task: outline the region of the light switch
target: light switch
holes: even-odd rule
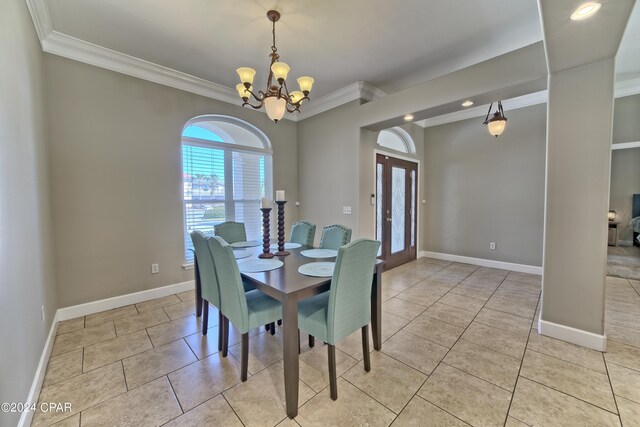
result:
[[[352,211],[351,210],[351,206],[344,206],[343,209],[343,214],[347,215],[351,215]]]

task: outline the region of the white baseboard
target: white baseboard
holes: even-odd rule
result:
[[[599,351],[604,352],[606,351],[607,343],[606,335],[601,335],[548,321],[539,319],[538,324],[538,332],[543,335],[569,342],[578,345]]]
[[[477,258],[427,251],[419,251],[419,258],[425,257],[448,261],[471,264],[480,266],[514,271],[519,272],[540,275],[542,275],[542,267],[520,264]]]
[[[33,403],[37,403],[40,393],[49,358],[52,350],[57,330],[59,320],[58,317],[58,313],[57,311],[51,325],[50,331],[44,346],[34,377],[26,402]],[[31,425],[32,420],[34,413],[33,411],[23,411],[18,423],[18,427],[27,427]]]
[[[177,293],[194,289],[195,282],[193,280],[180,283],[119,296],[78,305],[57,309],[57,317],[58,321],[62,321],[103,311],[141,302],[152,299],[168,296]]]

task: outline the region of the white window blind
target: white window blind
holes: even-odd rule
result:
[[[196,229],[212,236],[214,225],[227,221],[244,222],[248,240],[257,240],[261,237],[262,215],[260,209],[260,199],[270,192],[270,155],[263,150],[240,146],[235,144],[204,141],[199,141],[194,138],[183,137],[182,148],[183,180],[184,232],[185,261],[193,262],[192,242],[189,234]]]

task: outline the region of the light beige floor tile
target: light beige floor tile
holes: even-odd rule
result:
[[[502,426],[505,422],[511,398],[511,393],[501,388],[445,364],[440,364],[419,391],[418,395],[453,415],[473,425],[486,426]]]
[[[541,286],[512,281],[507,279],[503,281],[496,292],[496,294],[505,296],[506,297],[514,297],[519,299],[526,300],[537,299],[541,292]]]
[[[612,363],[625,367],[640,371],[640,348],[626,345],[612,340],[607,340],[607,350],[604,356],[607,364]]]
[[[404,330],[413,334],[449,348],[454,344],[464,331],[463,328],[440,321],[425,315],[421,315],[405,327]]]
[[[520,360],[485,348],[463,340],[459,340],[443,360],[443,362],[507,390],[513,392],[520,367]]]
[[[521,376],[570,395],[612,412],[616,412],[615,403],[607,375],[552,357],[528,350],[527,349],[520,374]]]
[[[248,370],[252,375],[268,367],[282,359],[282,355],[283,345],[282,338],[279,334],[273,335],[265,333],[249,338],[249,347]],[[229,352],[238,360],[242,360],[241,343],[233,346],[229,347]]]
[[[164,323],[148,328],[147,331],[154,346],[158,346],[193,334],[200,331],[202,327],[201,319],[191,315],[166,323]]]
[[[71,403],[71,412],[35,412],[32,426],[48,425],[52,423],[69,417],[119,394],[126,392],[126,388],[121,363],[117,362],[110,365],[74,377],[42,389],[38,402]]]
[[[182,412],[169,383],[166,377],[162,377],[154,381],[109,400],[87,410],[82,413],[82,427],[101,426],[107,427],[116,426],[132,425],[140,426],[145,425],[152,426],[159,426],[180,415]]]
[[[381,297],[382,301],[383,302],[387,301],[392,298],[399,294],[401,292],[392,289],[385,286],[383,286]]]
[[[640,427],[640,404],[629,400],[622,397],[616,397],[617,404],[619,411],[621,420],[624,427]]]
[[[356,331],[336,343],[336,348],[345,353],[356,360],[361,360],[363,357],[363,351],[361,335],[361,331]],[[370,349],[373,350],[372,342],[370,340]]]
[[[240,363],[230,355],[224,357],[219,353],[211,356],[197,362],[184,367],[168,375],[170,381],[182,407],[185,412],[240,382]]]
[[[412,320],[423,312],[427,308],[421,305],[415,304],[399,298],[395,297],[383,303],[382,308],[383,312],[393,314],[397,316],[408,320]]]
[[[611,340],[639,348],[640,348],[640,329],[635,329],[617,325],[605,323],[605,330],[607,337],[608,341]]]
[[[154,299],[142,302],[142,303],[135,304],[137,308],[140,313],[151,310],[160,308],[179,303],[182,301],[175,295],[170,295],[168,296]]]
[[[175,295],[183,302],[191,301],[195,303],[195,298],[196,298],[195,294],[195,290],[191,290],[187,291],[181,292]]]
[[[457,283],[452,283],[443,281],[436,279],[431,278],[427,278],[416,285],[416,287],[422,288],[427,291],[431,293],[435,294],[439,296],[443,296],[456,286],[457,286]]]
[[[179,340],[170,343],[136,355],[122,361],[129,390],[151,381],[159,377],[183,367],[196,361],[197,359],[183,340]]]
[[[472,312],[475,314],[477,314],[485,303],[485,301],[476,298],[468,297],[450,292],[441,298],[438,302],[444,304],[448,305]]]
[[[337,378],[338,397],[336,401],[331,400],[328,388],[319,393],[300,408],[296,421],[303,427],[348,426],[389,426],[396,415],[391,411],[343,379]]]
[[[468,426],[468,424],[458,419],[418,396],[414,396],[411,400],[394,421],[392,427],[424,427],[427,422],[429,426],[436,427],[461,427]]]
[[[242,424],[222,395],[218,395],[202,404],[187,412],[165,425],[164,427],[188,427],[217,426],[242,427]]]
[[[506,421],[505,427],[526,427],[529,425],[522,422],[511,416],[508,416],[507,419],[507,423]]]
[[[475,284],[467,282],[467,279],[449,291],[452,293],[464,296],[481,300],[486,302],[493,294],[498,286],[479,286]]]
[[[143,313],[115,320],[114,322],[116,330],[118,336],[138,331],[164,323],[169,322],[169,318],[162,309],[157,309],[155,310],[147,311]]]
[[[517,332],[496,328],[480,323],[474,321],[466,330],[462,336],[462,339],[509,356],[520,359],[522,358],[526,345],[528,334],[527,332]]]
[[[427,376],[404,364],[380,352],[372,352],[371,357],[371,370],[366,373],[362,360],[341,376],[346,380],[396,413],[400,412],[426,380]]]
[[[617,325],[633,329],[640,329],[640,315],[636,314],[620,312],[611,310],[606,310],[605,315],[605,323],[612,325]]]
[[[108,322],[97,326],[81,329],[56,336],[52,351],[51,356],[56,356],[65,353],[93,344],[110,339],[115,337],[115,330],[112,322]]]
[[[58,329],[57,327],[56,335],[58,335],[70,332],[81,329],[85,328],[85,320],[84,316],[82,317],[66,320],[59,322]]]
[[[432,372],[448,352],[448,348],[409,333],[404,331],[400,331],[386,342],[385,342],[382,348],[382,352],[428,375]]]
[[[56,423],[52,424],[52,427],[79,427],[80,425],[80,415],[79,413]]]
[[[163,308],[163,309],[172,321],[182,317],[190,315],[195,315],[195,301],[187,301],[179,303],[170,305]],[[209,327],[217,325],[218,321],[218,316],[217,309],[213,309],[210,305],[209,312],[209,317],[208,319]]]
[[[609,281],[610,277],[608,277],[606,288],[606,298],[615,299],[625,301],[633,301],[637,304],[640,304],[640,297],[633,287],[624,279],[622,283],[610,284]]]
[[[482,308],[474,320],[479,323],[498,328],[518,332],[528,332],[532,324],[531,320],[527,319],[511,314],[486,308]]]
[[[505,279],[516,282],[520,282],[528,284],[533,285],[541,286],[542,280],[542,276],[538,275],[516,272],[510,272]]]
[[[513,299],[499,295],[494,294],[485,305],[486,308],[511,314],[531,320],[535,314],[537,303],[537,301],[525,301]]]
[[[531,332],[527,348],[568,362],[606,374],[606,370],[603,357],[603,353],[549,337],[541,335],[535,332]]]
[[[421,277],[413,273],[399,273],[387,278],[383,278],[383,282],[385,287],[401,292],[406,290],[421,281],[422,279]]]
[[[50,358],[43,382],[43,387],[45,387],[59,382],[82,373],[83,349],[79,349],[74,351]]]
[[[288,418],[286,418],[278,424],[277,423],[277,427],[299,427],[299,425],[295,420]]]
[[[134,315],[139,314],[134,305],[129,305],[127,306],[121,307],[89,315],[86,316],[85,322],[85,326],[88,327],[98,325],[109,321]]]
[[[442,296],[438,294],[431,292],[428,287],[420,284],[419,284],[397,295],[396,299],[401,299],[406,301],[426,307],[430,306],[438,300]]]
[[[329,385],[328,364],[328,346],[319,343],[312,349],[308,349],[299,355],[299,375],[301,380],[316,392],[320,392],[324,388]],[[341,376],[345,372],[356,364],[357,360],[336,348],[336,368],[337,376]]]
[[[455,285],[459,284],[462,281],[468,276],[468,274],[444,269],[429,277],[431,279],[436,280],[441,282],[448,283]]]
[[[382,333],[381,333],[383,342],[392,336],[400,330],[410,322],[410,321],[404,318],[395,315],[390,313],[383,313],[382,318]],[[372,337],[372,329],[369,325],[370,337]],[[372,341],[370,341],[370,346],[373,346]]]
[[[616,396],[620,396],[640,404],[640,372],[610,363],[607,367],[611,381],[611,385]]]
[[[276,364],[248,378],[246,382],[237,385],[222,393],[245,426],[273,426],[286,418],[284,386],[284,372],[281,364]],[[298,406],[302,405],[316,393],[303,383],[299,381]]]
[[[518,381],[510,411],[510,415],[532,426],[581,426],[600,427],[607,426],[621,426],[617,415],[570,396],[529,380],[521,377]]]
[[[464,273],[468,276],[469,275],[478,270],[479,267],[476,265],[464,263],[454,262],[444,268],[444,271],[454,271]]]
[[[633,280],[629,279],[629,282],[634,289],[640,294],[640,280]]]
[[[142,352],[153,348],[146,332],[144,330],[114,338],[84,348],[83,369],[83,373],[91,370]]]
[[[640,304],[637,303],[637,301],[627,301],[623,300],[611,299],[607,298],[605,301],[605,306],[606,310],[610,310],[629,314],[640,315]]]
[[[434,304],[425,311],[424,315],[437,319],[444,322],[452,324],[459,327],[466,328],[471,323],[475,316],[476,315],[472,312],[448,305],[442,304],[438,302]]]

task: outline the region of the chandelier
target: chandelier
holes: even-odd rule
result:
[[[504,115],[503,107],[500,100],[497,104],[497,109],[492,118],[490,120],[489,117],[493,104],[491,103],[484,122],[482,123],[487,126],[489,133],[493,136],[497,137],[503,133],[506,127],[507,119]]]
[[[280,18],[280,13],[275,10],[269,10],[266,15],[272,23],[273,42],[270,55],[271,63],[267,81],[266,91],[260,91],[256,95],[252,86],[256,71],[248,67],[241,67],[236,70],[242,82],[235,87],[243,101],[242,107],[249,106],[255,109],[259,109],[264,105],[268,117],[276,123],[284,117],[285,111],[299,113],[302,101],[309,100],[308,96],[314,82],[313,78],[305,76],[296,79],[301,90],[289,92],[286,81],[290,67],[285,63],[279,60],[280,56],[277,52],[275,37],[275,24]],[[248,101],[251,97],[256,101],[256,106]]]

